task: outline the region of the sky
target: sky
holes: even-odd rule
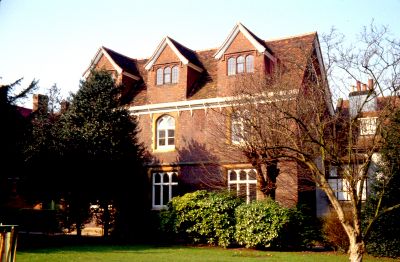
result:
[[[83,75],[100,46],[105,46],[132,58],[146,58],[150,57],[164,36],[168,35],[190,49],[197,50],[217,48],[221,45],[237,22],[241,22],[260,38],[265,40],[285,37],[317,31],[319,35],[329,32],[332,26],[349,38],[355,38],[363,26],[367,26],[371,23],[388,26],[393,35],[400,39],[400,0],[317,0],[279,0],[274,1],[266,0],[143,0],[115,0],[111,1],[93,0],[0,0],[0,84],[8,84],[24,77],[21,87],[26,87],[34,79],[39,80],[39,88],[36,93],[45,93],[48,88],[55,84],[59,87],[64,98],[78,90]],[[33,103],[28,98],[20,104],[31,109]]]

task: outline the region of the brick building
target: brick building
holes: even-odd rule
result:
[[[317,32],[268,41],[262,40],[244,26],[238,22],[234,27],[220,47],[201,51],[193,51],[169,37],[164,37],[150,58],[146,59],[132,59],[105,47],[99,49],[84,75],[88,75],[92,69],[104,69],[110,71],[118,82],[123,84],[123,100],[128,103],[131,114],[136,115],[141,129],[139,139],[146,145],[149,152],[153,157],[153,162],[147,163],[149,180],[151,185],[151,209],[162,209],[173,196],[198,188],[227,188],[245,197],[247,201],[263,197],[258,191],[255,170],[242,154],[231,146],[238,142],[234,132],[240,129],[240,123],[231,120],[229,115],[220,112],[229,112],[229,106],[234,94],[232,87],[240,76],[259,73],[270,74],[279,67],[289,76],[294,89],[301,89],[304,84],[308,66],[312,63],[318,75],[324,77],[324,69]],[[278,163],[280,173],[277,179],[276,200],[288,206],[292,206],[302,200],[301,183],[299,179],[299,167],[294,162]],[[332,105],[327,105],[329,112],[333,113]],[[313,195],[315,201],[315,191]]]

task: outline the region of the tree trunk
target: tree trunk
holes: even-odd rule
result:
[[[108,203],[106,202],[104,202],[103,207],[103,237],[106,238],[108,237],[110,225],[110,213],[108,207]]]
[[[363,256],[365,249],[364,243],[362,240],[355,243],[353,243],[355,242],[350,240],[349,253],[349,260],[352,262],[361,262],[363,258]]]

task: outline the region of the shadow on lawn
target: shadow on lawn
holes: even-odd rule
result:
[[[179,248],[178,246],[170,245],[165,245],[149,243],[150,244],[126,243],[121,243],[112,239],[105,239],[101,237],[96,237],[84,236],[80,237],[68,235],[59,235],[55,236],[43,235],[29,235],[19,234],[18,237],[17,251],[28,251],[32,253],[38,252],[39,253],[48,253],[57,252],[61,249],[71,251],[78,251],[115,252],[141,252],[152,249],[155,247],[167,247],[170,249]]]

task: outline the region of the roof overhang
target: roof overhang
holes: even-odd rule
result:
[[[91,70],[95,68],[97,64],[104,55],[110,63],[117,72],[119,74],[121,74],[129,77],[135,80],[140,80],[140,77],[133,75],[124,71],[123,70],[111,57],[106,50],[102,47],[97,51],[97,52],[94,58],[89,66],[85,71],[83,75],[84,78],[87,78],[89,75]]]
[[[156,50],[149,60],[145,66],[145,70],[150,70],[161,54],[167,46],[169,46],[177,56],[179,59],[183,64],[188,66],[199,72],[203,72],[203,69],[195,65],[188,60],[176,47],[172,42],[168,36],[166,36],[161,42],[158,46]]]

